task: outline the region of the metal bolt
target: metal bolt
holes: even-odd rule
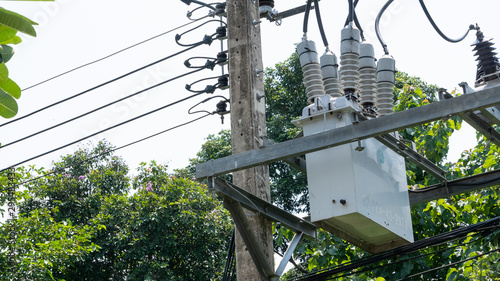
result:
[[[346,204],[346,200],[345,199],[341,199],[340,202],[343,206],[344,205]]]
[[[332,203],[335,204],[336,202],[335,198],[334,200],[333,198]]]
[[[342,119],[343,115],[342,117],[342,113],[337,113],[337,117],[338,119]]]

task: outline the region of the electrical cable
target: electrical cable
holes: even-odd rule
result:
[[[192,112],[190,111],[194,108],[212,99],[218,98],[222,98],[225,99],[226,102],[229,102],[229,100],[223,96],[219,95],[215,96],[213,96],[206,99],[196,104],[190,108],[188,110],[188,114],[192,114],[201,113],[205,112],[209,114],[214,114],[219,112],[215,111],[211,112],[204,110],[200,110]]]
[[[41,157],[62,149],[75,144],[79,142],[118,127],[136,120],[169,107],[180,103],[200,95],[200,93],[197,93],[181,99],[158,108],[148,112],[135,117],[114,125],[107,128],[86,136],[77,140],[61,146],[59,147],[43,153],[24,160],[9,167],[4,169],[0,170],[2,172],[8,169],[25,163]]]
[[[173,78],[166,80],[154,85],[141,90],[134,93],[111,102],[99,107],[67,120],[29,135],[0,146],[0,150],[14,144],[25,140],[35,136],[66,124],[86,116],[105,108],[132,97],[153,89],[160,86],[168,83],[179,78],[184,77],[202,70],[202,68],[198,69],[190,72],[182,74]]]
[[[209,16],[214,16],[223,13],[222,8],[223,7],[225,12],[225,3],[207,3],[208,6],[200,6],[192,10],[187,12],[187,18],[194,21],[198,20],[200,19],[192,19],[191,16],[192,16],[194,12],[203,8],[208,8],[212,10],[212,11],[209,12]],[[224,4],[221,7],[220,5]],[[215,5],[215,8],[212,7]]]
[[[194,82],[185,86],[185,89],[191,92],[196,93],[206,93],[210,94],[212,93],[217,89],[227,88],[229,82],[228,79],[229,75],[225,75],[220,76],[205,78],[201,79]],[[217,78],[218,82],[213,85],[208,85],[202,90],[192,90],[191,87],[195,84],[204,81],[213,79]]]
[[[312,0],[308,0],[307,2],[306,9],[304,14],[303,29],[303,37],[307,37],[308,24],[309,16],[309,12],[311,9],[312,4]]]
[[[319,5],[318,0],[314,0],[315,11],[318,24],[318,25],[323,42],[326,49],[329,50],[329,46],[327,38],[325,33],[324,28],[321,17]]]
[[[365,40],[364,32],[361,26],[357,17],[356,11],[355,8],[356,8],[358,3],[359,3],[359,0],[355,0],[353,5],[354,5],[353,13],[354,21],[354,22],[356,26],[360,31],[360,36],[363,42]],[[346,19],[344,26],[347,26],[349,23],[349,15]]]
[[[181,46],[186,47],[188,47],[202,43],[204,43],[210,45],[213,41],[215,39],[224,38],[226,35],[226,31],[227,23],[221,20],[209,20],[197,26],[182,33],[178,34],[176,34],[175,39],[176,43]],[[182,36],[199,28],[206,24],[210,23],[212,22],[217,22],[221,24],[216,30],[216,32],[211,35],[205,35],[205,36],[202,41],[194,43],[188,44],[183,44],[178,41],[182,38]]]
[[[353,270],[360,267],[375,263],[376,262],[410,253],[426,247],[432,246],[458,238],[466,236],[470,233],[478,231],[483,228],[492,225],[499,227],[500,217],[496,217],[489,220],[463,227],[447,232],[438,234],[432,237],[414,242],[410,244],[399,247],[355,261],[344,263],[341,267],[337,266],[332,268],[334,269],[329,268],[314,272],[298,277],[292,280],[326,280],[335,274]]]
[[[385,55],[389,55],[389,52],[387,46],[380,33],[380,21],[383,14],[387,8],[391,5],[394,0],[388,0],[386,3],[379,12],[379,13],[376,18],[375,23],[375,31],[378,39],[384,51]]]
[[[475,30],[476,29],[474,25],[469,25],[469,28],[465,34],[461,37],[457,39],[452,39],[446,36],[438,27],[432,18],[425,5],[423,0],[419,0],[421,6],[427,18],[435,30],[441,37],[447,41],[452,43],[456,43],[460,42],[464,39],[465,39],[471,30]]]
[[[209,116],[214,114],[206,114],[206,115],[196,118],[186,122],[164,130],[154,134],[135,141],[121,146],[113,149],[107,150],[106,152],[89,157],[84,160],[65,167],[66,168],[85,163],[93,160],[94,159],[119,150],[136,144],[157,136],[173,130],[187,125],[195,122]],[[53,174],[57,174],[57,171],[50,171],[41,176],[39,176],[34,178],[20,183],[9,187],[10,188],[15,188],[16,186],[20,186],[28,183],[48,176]],[[8,169],[4,169],[0,171],[2,172]],[[13,168],[14,166],[10,167]]]
[[[401,281],[409,279],[423,274],[435,271],[449,267],[462,263],[472,260],[477,259],[483,256],[490,254],[494,252],[499,252],[500,250],[500,248],[499,248],[486,252],[478,254],[475,256],[459,261],[455,262],[431,269],[409,276],[405,277],[406,278],[399,279],[396,281]]]
[[[55,79],[70,73],[74,71],[82,68],[96,63],[109,58],[130,49],[162,36],[184,27],[192,24],[198,21],[210,16],[211,15],[207,15],[203,17],[193,21],[177,27],[144,40],[127,47],[105,56],[101,58],[79,66],[47,79],[32,85],[22,90],[25,91]]]
[[[353,0],[348,0],[349,10],[348,16],[348,20],[349,22],[353,22],[354,20],[354,10],[355,6],[354,5]]]
[[[99,88],[117,81],[138,72],[147,68],[154,65],[167,60],[174,57],[187,51],[195,48],[203,44],[202,42],[197,45],[192,46],[189,48],[185,49],[156,61],[122,75],[93,87],[81,92],[41,108],[30,113],[15,119],[2,124],[0,124],[0,128],[4,126],[8,125],[21,120],[50,108],[77,97],[90,92]]]
[[[211,6],[210,5],[200,1],[194,0],[182,0],[180,1],[188,5],[190,5],[192,3],[198,4],[214,10],[215,12],[215,8]]]

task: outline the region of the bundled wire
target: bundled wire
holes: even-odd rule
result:
[[[328,50],[329,43],[328,42],[324,29],[321,17],[319,5],[318,0],[308,0],[304,16],[303,27],[303,37],[306,38],[307,36],[308,27],[309,13],[311,9],[312,3],[313,1],[314,3],[314,7],[317,20],[319,29],[325,48]]]
[[[83,164],[91,161],[99,157],[107,155],[111,153],[142,142],[160,135],[173,130],[190,124],[207,117],[214,114],[206,114],[206,115],[196,118],[178,125],[169,128],[159,132],[129,143],[104,152],[100,154],[95,155],[85,159],[82,161],[76,162],[69,166],[64,167],[67,168]],[[37,180],[51,175],[60,174],[64,172],[59,166],[58,170],[54,170],[47,172],[42,175],[11,186],[8,188],[13,188],[24,185]],[[6,169],[2,169],[0,172],[7,171],[5,170],[13,169],[14,165],[10,168]]]
[[[220,20],[209,20],[197,26],[182,33],[178,34],[175,36],[175,40],[177,44],[184,47],[188,47],[196,45],[203,44],[211,45],[212,42],[216,39],[221,39],[226,37],[227,31],[227,25],[224,21]],[[182,37],[182,36],[195,30],[211,22],[216,22],[222,24],[216,30],[216,32],[210,35],[205,35],[203,39],[200,41],[195,43],[185,44],[179,42],[179,41]]]
[[[435,30],[441,37],[447,41],[452,43],[456,43],[460,42],[464,39],[465,39],[471,30],[476,30],[476,29],[475,25],[469,25],[469,28],[465,34],[461,37],[457,39],[452,39],[446,36],[438,27],[431,16],[427,9],[423,0],[419,0],[421,6],[427,18]]]
[[[480,232],[489,231],[494,228],[500,228],[500,217],[495,217],[495,218],[472,225],[456,229],[448,232],[442,233],[426,239],[420,240],[410,244],[395,248],[385,252],[377,254],[355,261],[348,262],[332,268],[328,268],[320,271],[310,273],[294,279],[292,280],[305,280],[310,281],[315,280],[330,280],[332,275],[346,272],[384,260],[400,256],[414,252],[427,247],[438,245],[445,242],[467,236],[470,232]]]

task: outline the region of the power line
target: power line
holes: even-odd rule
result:
[[[147,68],[154,65],[169,59],[201,45],[205,43],[202,41],[197,44],[178,52],[151,63],[120,76],[98,85],[79,93],[59,101],[39,109],[32,112],[28,114],[0,125],[0,128],[7,125],[11,124],[38,113],[52,107],[82,95],[90,92],[99,88],[117,81]]]
[[[41,157],[62,149],[77,143],[84,140],[102,133],[115,128],[136,120],[161,110],[190,99],[202,94],[203,93],[198,93],[192,95],[176,101],[156,109],[119,123],[107,128],[89,135],[67,144],[30,158],[10,166],[10,167],[0,170],[2,172],[8,169],[25,163]]]
[[[178,128],[182,127],[195,122],[202,119],[214,114],[215,113],[209,113],[197,118],[191,120],[186,122],[169,128],[154,134],[124,145],[93,156],[84,160],[65,167],[72,167],[76,165],[85,163],[93,160],[94,159],[116,151],[136,144],[157,136]],[[28,183],[48,176],[58,172],[53,170],[41,176],[36,177],[32,179],[14,185],[8,188],[14,188],[17,186],[23,185]],[[4,169],[0,171],[1,172],[9,169]]]
[[[29,135],[0,146],[0,150],[1,149],[19,142],[30,138],[58,127],[86,116],[96,112],[100,110],[110,106],[127,99],[155,88],[177,79],[200,71],[205,68],[199,68],[192,71],[175,77],[164,81],[134,93],[111,102],[92,110],[72,118],[52,126]]]
[[[25,91],[35,87],[43,84],[60,77],[82,68],[91,65],[109,58],[130,49],[135,47],[172,32],[194,23],[210,16],[210,14],[182,25],[164,32],[134,44],[122,49],[115,52],[93,61],[84,64],[64,72],[42,81],[32,85],[22,90]]]

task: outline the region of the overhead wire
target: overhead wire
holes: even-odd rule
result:
[[[120,76],[112,79],[93,87],[61,100],[36,110],[30,113],[15,119],[2,124],[0,124],[0,128],[4,126],[8,125],[34,115],[55,106],[80,96],[117,81],[140,71],[157,64],[164,61],[202,45],[204,43],[200,41],[198,45],[194,45],[190,47],[156,61],[153,62],[136,69]]]
[[[452,43],[456,43],[460,42],[464,39],[465,39],[471,30],[476,30],[476,29],[475,25],[469,25],[469,28],[465,34],[461,37],[456,39],[452,39],[446,36],[439,28],[434,21],[427,9],[423,0],[419,0],[421,6],[427,18],[435,30],[441,37],[447,41]]]
[[[211,16],[210,14],[200,18],[174,28],[139,42],[117,51],[93,61],[84,64],[69,70],[37,83],[23,89],[21,91],[25,91],[43,84],[60,77],[85,67],[91,65],[109,58],[145,43],[157,38],[165,35],[182,28],[189,25],[193,24],[198,21]]]
[[[180,103],[195,97],[203,93],[197,93],[184,98],[183,98],[171,103],[140,115],[135,117],[106,128],[94,133],[81,138],[77,140],[40,154],[24,160],[15,164],[14,164],[7,168],[0,170],[2,172],[8,169],[28,162],[41,157],[75,144],[79,142],[97,135],[110,130],[126,124],[141,118],[169,107]],[[199,69],[194,71],[200,71]],[[181,77],[176,77],[179,78]]]
[[[204,115],[178,125],[169,128],[164,130],[148,136],[132,142],[106,151],[106,152],[95,155],[85,159],[82,161],[76,162],[69,166],[64,167],[66,168],[71,167],[89,162],[96,158],[100,157],[105,155],[142,142],[157,136],[173,130],[182,127],[200,120],[214,114],[213,112],[208,114]],[[59,173],[53,170],[42,175],[22,182],[9,187],[10,188],[15,188],[16,186],[20,186],[45,177]],[[2,172],[8,169],[4,169],[0,171]]]
[[[381,35],[380,30],[380,21],[383,14],[387,8],[391,5],[394,0],[388,0],[379,12],[376,18],[375,23],[375,29],[376,35],[384,51],[385,55],[389,55],[389,53],[387,45]]]
[[[13,141],[9,143],[4,144],[0,146],[0,150],[17,143],[28,139],[56,128],[76,120],[96,112],[110,106],[132,97],[151,90],[162,85],[166,84],[179,78],[187,76],[193,74],[202,70],[202,68],[199,68],[190,72],[182,74],[164,81],[141,90],[129,95],[116,100],[94,109],[86,112],[77,116],[64,121],[57,124],[34,133],[29,135]]]

